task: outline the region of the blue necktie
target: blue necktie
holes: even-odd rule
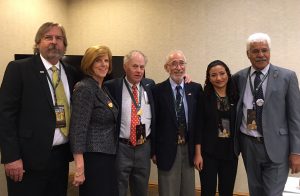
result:
[[[180,92],[182,88],[182,87],[178,85],[177,87],[176,85],[176,108],[177,118],[178,126],[184,126],[185,133],[187,131],[186,128],[186,124],[185,111],[182,97]]]

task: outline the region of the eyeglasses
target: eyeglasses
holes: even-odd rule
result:
[[[46,35],[42,38],[45,39],[47,41],[53,41],[51,40],[56,39],[58,41],[63,41],[64,39],[64,37],[63,36],[53,35]]]
[[[179,67],[177,66],[184,67],[187,63],[185,61],[179,60],[181,61],[173,61],[169,63],[168,64],[173,68]]]

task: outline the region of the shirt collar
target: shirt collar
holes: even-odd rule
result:
[[[53,66],[51,63],[50,63],[40,54],[41,59],[47,71],[48,70]],[[58,70],[59,70],[59,62],[55,65]]]
[[[128,81],[127,76],[125,76],[125,80],[126,80],[130,87],[131,89],[133,85],[133,84]],[[140,86],[140,82],[136,84],[138,90],[139,90]]]
[[[268,73],[270,66],[270,64],[268,64],[264,69],[260,70],[263,75],[266,75]],[[254,66],[251,66],[250,75],[251,77],[253,75],[256,70],[252,67]]]
[[[170,83],[173,91],[175,91],[176,86],[178,86],[178,84],[175,82],[170,78],[169,79]],[[184,88],[184,80],[182,80],[182,81],[179,85],[180,86],[181,86],[183,90]]]

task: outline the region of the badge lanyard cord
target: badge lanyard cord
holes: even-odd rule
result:
[[[141,107],[141,96],[142,92],[141,92],[142,90],[140,85],[139,92],[138,103],[136,103],[136,101],[131,90],[130,89],[129,83],[128,83],[126,79],[124,79],[124,82],[129,94],[134,105],[137,111],[139,111]],[[141,121],[141,116],[139,115],[138,115],[140,123]]]
[[[255,94],[256,95],[259,89],[263,84],[263,83],[267,77],[269,73],[269,70],[268,73],[265,75],[264,76],[259,84],[258,84],[256,89],[255,90],[251,81],[251,78],[250,73],[251,67],[250,67],[248,72],[248,76],[251,90],[253,97],[253,101],[255,98]],[[253,103],[253,105],[255,105],[254,100]]]
[[[51,86],[53,90],[53,93],[55,102],[55,106],[57,106],[57,102],[56,89],[58,86],[61,80],[61,66],[59,63],[59,71],[58,69],[59,73],[58,76],[58,80],[56,84],[55,83],[55,87],[49,75],[48,71],[45,73],[47,73],[46,75],[50,82]],[[53,70],[52,71],[53,73]]]

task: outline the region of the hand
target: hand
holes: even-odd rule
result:
[[[13,180],[13,181],[18,182],[22,181],[23,175],[23,174],[25,171],[23,169],[23,163],[21,159],[20,159],[18,160],[17,160],[13,162],[5,164],[4,165],[5,172],[7,176]]]
[[[156,164],[157,163],[156,156],[157,155],[153,155],[151,159],[152,159],[153,164]]]
[[[79,174],[79,172],[75,172],[73,182],[72,184],[77,187],[83,184],[85,180],[85,178],[84,171],[80,172]]]
[[[183,77],[184,79],[184,83],[188,83],[192,82],[192,81],[191,77],[187,74],[185,73]]]
[[[76,153],[74,154],[73,154],[75,165],[75,169],[74,178],[72,184],[77,187],[78,186],[79,186],[84,183],[85,179],[84,170],[84,161],[83,154],[81,153]]]
[[[291,170],[292,175],[293,174],[297,174],[296,173],[300,172],[300,155],[296,154],[290,154],[289,159],[289,166]]]
[[[196,170],[201,171],[203,167],[203,159],[200,153],[196,153],[198,154],[195,154],[194,161],[194,165],[195,169],[198,169]]]

